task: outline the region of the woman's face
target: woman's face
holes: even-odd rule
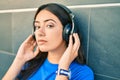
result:
[[[62,47],[65,46],[65,41],[62,39],[62,35],[63,27],[59,19],[53,14],[47,10],[43,10],[41,11],[40,11],[36,17],[35,22],[34,24],[36,29],[35,33],[37,44],[40,50],[40,51],[44,52],[51,51],[55,50],[62,46]]]

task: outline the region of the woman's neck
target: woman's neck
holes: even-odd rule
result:
[[[54,64],[58,64],[61,57],[66,49],[66,48],[65,44],[61,44],[59,47],[53,50],[48,52],[48,57],[47,57],[49,61],[50,62]]]

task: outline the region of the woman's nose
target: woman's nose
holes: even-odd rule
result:
[[[41,36],[45,36],[45,28],[44,27],[40,27],[37,31],[38,35]]]

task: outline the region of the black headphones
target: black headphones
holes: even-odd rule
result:
[[[62,32],[63,39],[67,42],[69,42],[69,38],[70,34],[72,34],[76,32],[77,32],[75,28],[74,21],[74,14],[70,11],[71,10],[66,7],[66,6],[59,4],[55,4],[57,5],[65,10],[69,16],[71,20],[71,23],[67,23],[64,27],[63,34]]]

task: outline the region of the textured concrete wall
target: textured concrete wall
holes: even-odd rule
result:
[[[43,4],[52,2],[61,3],[67,6],[72,10],[75,15],[75,21],[77,24],[78,29],[79,27],[79,32],[82,36],[82,42],[84,49],[87,61],[87,63],[93,70],[95,74],[95,80],[120,80],[120,61],[119,63],[120,55],[120,35],[119,37],[120,31],[120,0],[50,0],[22,0],[18,1],[14,0],[1,0],[0,3],[0,80],[4,73],[5,73],[12,62],[15,56],[20,45],[28,35],[32,33],[32,24],[34,13],[35,15],[36,8]],[[21,11],[18,9],[26,9],[25,11]],[[30,12],[26,10],[31,9]],[[21,12],[16,12],[19,11]]]

